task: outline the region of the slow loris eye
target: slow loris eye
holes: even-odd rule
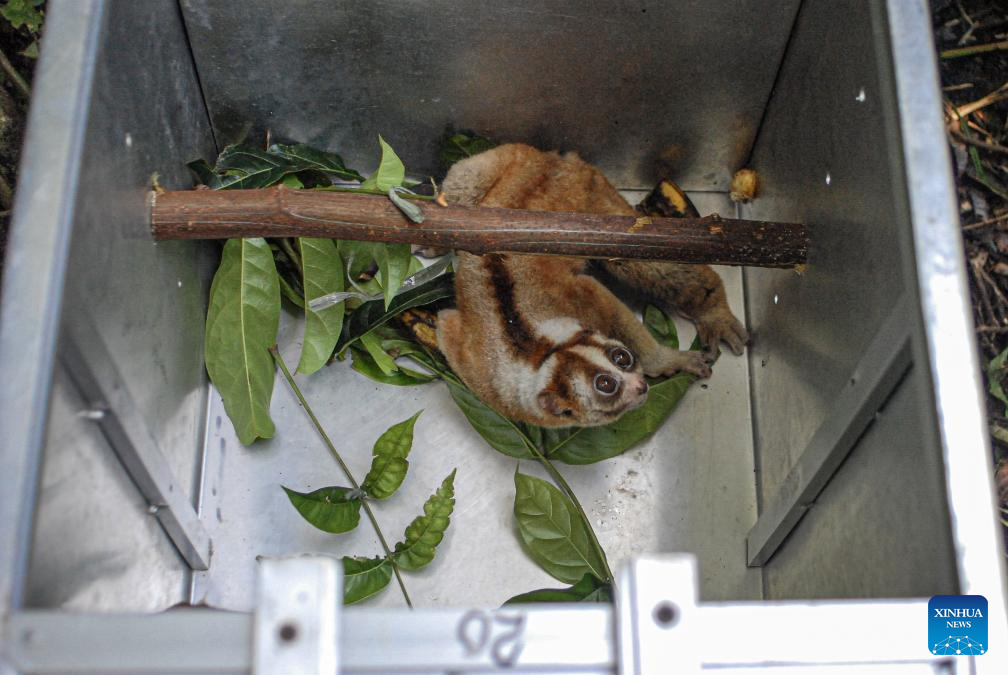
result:
[[[610,359],[614,365],[624,370],[630,369],[634,363],[634,357],[629,351],[621,347],[614,347],[609,353]]]
[[[615,394],[619,387],[619,381],[614,377],[605,373],[596,375],[594,382],[595,389],[600,393],[607,396]]]

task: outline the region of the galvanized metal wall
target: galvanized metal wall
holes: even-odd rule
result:
[[[141,418],[188,498],[194,500],[204,428],[206,381],[202,361],[203,315],[215,255],[212,247],[177,242],[154,244],[148,234],[147,194],[155,171],[164,186],[179,188],[192,184],[183,163],[197,157],[213,157],[215,150],[177,4],[171,0],[140,2],[115,0],[106,9],[106,26],[96,58],[92,100],[84,129],[79,193],[73,213],[73,235],[67,268],[63,321],[73,327],[88,321],[109,353]],[[86,418],[87,404],[59,366],[49,421],[27,596],[27,605],[126,610],[162,608],[186,599],[188,570],[93,421]]]
[[[743,213],[747,218],[807,221],[812,241],[807,271],[801,274],[781,275],[753,268],[746,271],[749,324],[755,335],[750,360],[761,511],[767,507],[819,427],[828,418],[848,412],[836,407],[873,339],[905,292],[917,308],[912,254],[904,249],[910,226],[885,26],[871,16],[871,3],[805,1],[750,163],[761,173],[761,195]],[[928,395],[931,385],[926,366],[919,363],[911,369],[832,480],[764,571],[766,598],[879,597],[924,596],[955,592],[957,581],[943,481],[944,471]],[[905,322],[919,345],[923,331],[916,308]]]
[[[276,136],[339,150],[353,165],[369,168],[377,163],[376,135],[382,133],[414,172],[436,174],[436,142],[447,124],[468,127],[506,141],[524,141],[549,149],[574,150],[600,166],[620,188],[650,188],[654,181],[653,159],[664,150],[677,157],[677,179],[689,190],[724,190],[751,146],[798,3],[794,0],[767,3],[759,0],[680,0],[676,2],[480,1],[275,2],[256,0],[238,5],[207,0],[181,0],[216,133],[222,142],[233,142],[251,129],[257,138],[268,128]]]

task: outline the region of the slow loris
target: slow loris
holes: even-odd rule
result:
[[[507,254],[474,255],[459,251],[455,280],[456,308],[440,311],[437,321],[437,343],[451,367],[480,399],[507,417],[545,427],[604,425],[645,402],[648,386],[644,376],[668,375],[685,370],[707,378],[711,372],[709,364],[721,340],[739,355],[748,337],[743,325],[731,314],[720,277],[707,266],[660,262],[594,261],[605,276],[620,285],[632,287],[666,311],[674,308],[695,322],[706,352],[677,351],[657,343],[633,312],[596,278],[589,275],[587,261],[565,257]],[[454,164],[441,187],[449,203],[534,210],[634,215],[635,211],[598,170],[573,154],[546,153],[522,144],[503,145]]]

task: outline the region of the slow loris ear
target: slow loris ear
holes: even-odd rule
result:
[[[538,396],[538,401],[540,405],[544,410],[552,415],[568,417],[574,415],[569,403],[554,392],[548,391],[542,391]]]

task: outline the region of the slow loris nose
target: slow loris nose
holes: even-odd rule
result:
[[[639,383],[637,387],[637,394],[642,395],[647,393],[649,387],[647,382],[642,378]]]

